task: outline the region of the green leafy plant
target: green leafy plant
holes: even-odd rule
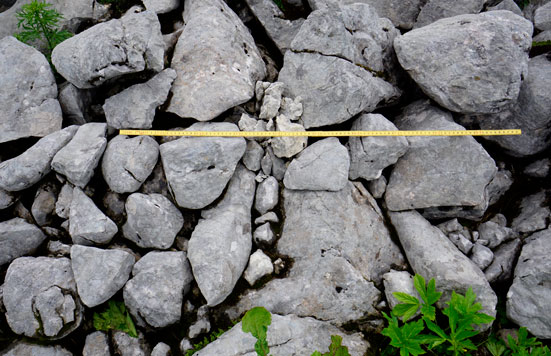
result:
[[[389,324],[381,333],[390,339],[390,345],[398,349],[401,356],[415,355],[421,355],[429,352],[440,355],[464,355],[470,350],[477,350],[476,346],[471,339],[480,333],[473,327],[492,322],[495,318],[480,312],[482,308],[481,303],[475,303],[476,296],[470,287],[464,296],[453,292],[450,300],[442,311],[442,319],[447,319],[445,326],[438,326],[435,304],[440,298],[442,294],[436,290],[436,283],[432,278],[427,285],[425,279],[421,276],[416,274],[414,278],[414,285],[421,298],[420,302],[418,298],[405,293],[397,292],[393,294],[401,303],[395,306],[390,315],[383,313]],[[418,320],[408,322],[419,310],[421,315]],[[400,324],[399,317],[403,318]]]
[[[498,339],[494,336],[490,337],[486,344],[486,349],[494,356],[551,356],[551,352],[547,346],[543,346],[541,342],[534,337],[528,337],[528,332],[525,327],[521,327],[518,332],[517,338],[514,338],[510,335],[508,335],[508,341],[506,345],[502,340]]]
[[[258,356],[269,356],[269,346],[267,340],[267,333],[268,327],[271,323],[271,315],[269,311],[262,307],[255,307],[246,312],[242,320],[242,331],[251,333],[257,340],[255,344],[255,350]],[[329,347],[329,352],[323,353],[318,351],[314,351],[311,356],[350,356],[347,347],[342,345],[342,337],[335,335],[331,335],[331,343]]]
[[[234,325],[232,325],[226,330],[220,328],[217,330],[212,332],[208,337],[206,335],[202,340],[195,344],[193,344],[193,348],[185,352],[185,356],[191,356],[195,353],[202,349],[209,344],[217,339],[228,330]]]
[[[14,36],[22,42],[32,45],[39,41],[43,41],[46,46],[46,57],[51,63],[51,54],[54,48],[60,43],[72,36],[72,33],[59,29],[59,21],[64,17],[56,10],[51,8],[52,4],[42,1],[34,0],[30,3],[25,5],[15,14],[18,20],[18,27],[23,29]]]
[[[551,41],[536,41],[532,42],[532,47],[536,47],[551,46]]]
[[[123,331],[132,337],[137,338],[138,336],[135,326],[131,317],[125,307],[124,303],[119,301],[109,301],[106,310],[100,313],[94,313],[93,318],[93,323],[96,330],[104,331],[115,330]]]

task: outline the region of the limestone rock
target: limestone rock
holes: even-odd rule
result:
[[[421,300],[420,296],[415,288],[413,281],[413,277],[409,272],[405,271],[399,271],[391,270],[391,271],[383,275],[383,279],[385,294],[391,310],[397,305],[401,303],[395,297],[392,293],[397,292],[406,293],[415,297]]]
[[[473,245],[471,259],[475,265],[476,265],[483,271],[491,264],[494,258],[493,252],[487,247],[479,243],[480,239],[478,242]]]
[[[466,14],[476,14],[480,12],[487,1],[485,0],[457,0],[453,1],[443,0],[429,0],[421,9],[414,26],[416,28],[422,27],[430,24],[440,19]]]
[[[490,283],[507,281],[511,279],[514,268],[514,262],[520,251],[522,243],[521,243],[519,238],[503,244],[493,251],[494,255],[494,261],[488,266],[484,272],[486,277]]]
[[[273,209],[278,203],[279,199],[279,183],[274,177],[270,176],[259,184],[256,193],[255,204],[255,208],[260,214],[264,214],[269,211]]]
[[[158,14],[163,14],[178,9],[180,4],[180,0],[144,0],[143,2],[146,9],[154,12]]]
[[[111,352],[110,352],[108,339],[105,333],[101,331],[96,331],[86,336],[84,348],[82,352],[82,356],[111,356]]]
[[[276,156],[280,158],[284,157],[289,158],[300,152],[306,147],[308,138],[304,136],[302,137],[275,137],[270,140],[273,153]],[[286,116],[280,115],[275,119],[277,131],[305,131],[304,126],[297,123],[292,123]]]
[[[529,233],[540,230],[545,229],[548,225],[547,221],[551,215],[550,207],[546,203],[547,199],[546,197],[547,193],[543,190],[537,193],[527,196],[522,199],[520,206],[520,213],[512,220],[511,227],[515,232],[522,233]]]
[[[73,354],[60,346],[46,346],[28,343],[23,341],[19,341],[3,352],[1,356],[24,356],[28,355],[33,356],[37,355],[40,356],[73,356]]]
[[[42,243],[46,238],[43,232],[36,226],[28,223],[24,220],[20,218],[13,218],[13,219],[6,221],[0,223],[0,244],[2,248],[0,251],[0,266],[12,261],[17,258],[28,254],[32,254]]]
[[[538,7],[534,13],[534,23],[536,28],[543,31],[547,30],[551,30],[551,5],[548,1],[548,3]]]
[[[260,250],[257,250],[250,256],[248,266],[244,273],[244,277],[252,287],[260,278],[272,273],[274,269],[270,258]]]

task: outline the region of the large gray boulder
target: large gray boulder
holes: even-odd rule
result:
[[[78,245],[71,246],[71,264],[80,298],[85,305],[91,308],[101,304],[107,301],[123,287],[127,281],[135,261],[134,256],[125,251],[117,249],[106,250],[97,248]]]
[[[514,272],[514,277],[513,282],[507,294],[507,317],[519,325],[527,328],[530,333],[539,338],[547,339],[551,338],[551,312],[548,306],[550,302],[551,294],[551,279],[549,275],[549,271],[551,267],[551,262],[548,257],[551,252],[551,229],[547,229],[536,233],[530,236],[523,248]]]
[[[79,127],[72,140],[55,155],[51,163],[51,168],[55,171],[65,176],[73,184],[81,188],[86,186],[94,174],[94,171],[99,162],[107,144],[106,133],[107,125],[104,123],[89,123]]]
[[[23,341],[20,341],[15,344],[9,347],[1,356],[73,356],[73,354],[60,346],[46,346],[28,343]]]
[[[158,72],[164,68],[164,43],[162,38],[161,27],[156,14],[151,11],[136,13],[130,11],[119,19],[115,19],[95,25],[56,46],[52,54],[52,61],[59,74],[80,89],[91,88],[100,85],[107,80],[126,74],[140,72],[146,70]]]
[[[41,139],[22,154],[16,157],[0,163],[0,188],[9,192],[27,189],[38,182],[51,171],[50,165],[53,158],[60,149],[62,148],[72,139],[78,128],[77,126],[71,126],[53,133]]]
[[[130,240],[142,248],[168,249],[173,243],[176,236],[181,229],[184,223],[184,219],[181,213],[172,203],[169,199],[160,194],[148,194],[134,193],[128,197],[125,204],[125,208],[127,219],[122,229],[124,237]]]
[[[211,120],[223,112],[252,98],[256,81],[263,79],[266,74],[265,65],[251,35],[239,18],[223,0],[185,0],[184,18],[185,26],[174,51],[171,67],[178,73],[172,89],[172,97],[167,110],[182,117],[191,117],[201,121]]]
[[[317,10],[311,13],[297,34],[291,45],[292,51],[287,51],[284,58],[284,65],[279,74],[278,81],[286,83],[286,95],[292,97],[300,96],[303,100],[303,120],[305,129],[344,122],[362,111],[369,112],[397,98],[400,93],[394,86],[379,77],[382,72],[389,72],[393,67],[392,41],[399,33],[388,19],[379,18],[373,8],[364,4],[354,4],[338,8]]]
[[[301,318],[294,315],[283,316],[274,314],[267,333],[267,341],[271,353],[278,355],[303,355],[310,354],[315,350],[326,353],[331,342],[331,335],[340,335],[343,339],[342,345],[347,346],[350,355],[364,355],[370,346],[360,333],[348,334],[329,323],[311,318]],[[254,345],[256,340],[251,334],[243,332],[241,321],[230,330],[201,350],[195,353],[196,356],[207,356],[211,355],[224,356],[232,356],[236,355],[249,356],[255,356]]]
[[[151,136],[139,136],[132,138],[120,135],[114,138],[108,143],[104,153],[101,167],[104,178],[110,189],[117,193],[125,193],[134,192],[138,190],[152,172],[157,162],[159,154],[159,145]]]
[[[77,296],[77,289],[70,260],[66,258],[28,257],[21,257],[12,262],[7,271],[3,288],[3,300],[6,311],[6,319],[11,329],[17,334],[35,338],[57,339],[66,336],[78,327],[82,319],[82,307]]]
[[[32,47],[22,43],[10,36],[5,37],[0,36],[0,78],[2,78],[2,85],[0,85],[0,143],[31,136],[42,137],[61,129],[62,121],[62,113],[60,105],[57,99],[57,87],[54,76],[47,60],[42,53]],[[0,24],[4,21],[0,18]]]
[[[27,222],[23,219],[19,218],[13,218],[13,219],[6,221],[0,223],[0,244],[2,248],[0,252],[0,266],[12,261],[16,258],[29,254],[32,254],[42,243],[46,238],[43,232],[36,226]]]
[[[488,140],[496,142],[511,155],[518,157],[522,157],[539,153],[551,146],[551,104],[548,99],[551,94],[551,89],[548,84],[551,80],[551,59],[544,54],[530,59],[528,63],[528,72],[521,86],[517,102],[505,111],[491,115],[483,115],[474,117],[475,121],[480,125],[481,129],[521,129],[523,135],[487,137]]]
[[[409,147],[407,153],[398,160],[391,174],[385,195],[385,200],[389,209],[395,211],[445,206],[467,206],[471,207],[487,204],[487,196],[484,190],[498,171],[494,161],[479,143],[471,136],[459,136],[457,137],[408,137]],[[405,108],[403,114],[394,122],[400,130],[464,130],[463,127],[453,122],[451,114],[442,110],[423,101],[418,101]]]
[[[154,327],[165,327],[179,321],[181,316],[184,293],[188,290],[193,279],[190,267],[185,252],[149,252],[134,265],[132,272],[133,277],[125,285],[123,291],[124,301],[130,312],[141,324],[146,323]]]
[[[528,51],[531,45],[532,25],[529,21],[508,11],[493,11],[475,15],[461,15],[439,20],[429,25],[411,31],[395,39],[394,46],[399,62],[426,94],[442,106],[452,111],[464,113],[494,113],[502,111],[517,100],[522,80],[527,75]]]
[[[416,211],[408,211],[404,212],[389,212],[390,218],[397,233],[410,265],[415,273],[422,275],[426,280],[435,279],[437,290],[444,292],[438,303],[439,308],[443,308],[450,299],[453,290],[457,293],[465,294],[468,288],[472,288],[482,306],[482,312],[492,316],[496,315],[497,296],[491,288],[482,271],[449,240],[440,229],[432,225]],[[486,324],[483,329],[489,328],[492,324]]]
[[[201,209],[208,205],[218,198],[231,178],[237,164],[246,150],[246,140],[242,138],[204,137],[185,137],[160,145],[160,154],[169,188],[177,203],[181,207],[191,209]],[[228,123],[196,123],[187,129],[197,131],[239,131],[236,125]]]
[[[283,182],[287,189],[302,190],[317,190],[338,191],[344,188],[348,183],[348,174],[350,163],[350,158],[347,149],[341,145],[337,137],[331,137],[316,142],[308,147],[296,158],[290,163],[285,173]]]
[[[430,24],[440,19],[466,14],[476,14],[481,12],[487,0],[456,0],[452,1],[446,0],[428,0],[424,6],[421,9],[414,26],[416,28],[422,27]]]
[[[166,101],[173,82],[176,77],[176,72],[172,69],[168,68],[163,71],[144,83],[134,85],[105,100],[103,107],[108,125],[117,129],[151,129],[154,118],[156,109]]]
[[[200,290],[209,306],[215,306],[224,301],[231,292],[244,271],[248,261],[252,247],[251,209],[255,194],[255,175],[239,164],[230,182],[224,198],[213,208],[202,212],[202,218],[196,226],[189,241],[188,250],[188,257],[193,270],[193,274]]]
[[[284,190],[283,194],[286,217],[281,238],[277,245],[277,252],[293,259],[294,263],[286,278],[272,280],[259,290],[250,290],[242,296],[236,306],[226,312],[232,318],[257,305],[262,305],[272,312],[280,314],[295,314],[301,316],[310,316],[339,325],[379,314],[375,308],[380,298],[380,293],[373,283],[381,283],[383,274],[390,271],[391,267],[402,267],[406,264],[399,249],[390,238],[390,234],[383,222],[383,217],[374,200],[360,183],[348,183],[345,188],[337,192]]]
[[[384,168],[395,163],[399,158],[405,154],[408,148],[408,140],[404,137],[350,137],[347,145],[350,155],[350,164],[349,177],[353,180],[360,178],[368,180],[378,179],[381,175]],[[396,126],[382,115],[378,114],[362,114],[352,125],[351,130],[366,131],[397,131]]]
[[[75,187],[72,192],[72,197],[69,214],[69,233],[74,243],[83,245],[102,244],[106,244],[110,242],[113,237],[118,231],[117,225],[101,211],[89,197],[79,188]]]

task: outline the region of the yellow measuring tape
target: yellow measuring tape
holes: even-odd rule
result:
[[[155,136],[178,136],[201,137],[306,137],[346,137],[385,136],[491,136],[514,135],[521,135],[521,130],[517,129],[506,129],[504,130],[419,130],[377,131],[257,131],[180,131],[158,130],[120,130],[120,135],[136,136],[140,135]]]

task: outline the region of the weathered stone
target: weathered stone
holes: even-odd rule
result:
[[[277,115],[281,105],[283,90],[284,92],[285,87],[284,83],[278,82],[274,82],[276,83],[271,83],[269,87],[264,91],[263,99],[260,113],[258,118],[268,120],[273,118]]]
[[[254,96],[255,83],[266,75],[265,65],[250,33],[235,13],[221,0],[185,0],[184,18],[185,26],[174,51],[171,67],[177,71],[177,77],[172,88],[172,97],[167,110],[182,117],[191,117],[201,121],[208,121],[229,109],[247,101]]]
[[[409,148],[406,154],[400,158],[392,171],[385,195],[385,200],[389,209],[395,211],[445,206],[478,206],[487,204],[486,187],[496,173],[497,169],[494,161],[479,143],[470,135],[460,137],[408,137]],[[396,126],[402,130],[463,130],[463,127],[453,122],[451,114],[431,105],[427,102],[420,101],[409,105],[395,122]]]
[[[198,336],[203,333],[207,333],[211,330],[211,325],[208,316],[208,311],[209,309],[207,305],[204,305],[198,308],[197,315],[197,319],[189,328],[188,333],[188,337],[192,339]]]
[[[528,51],[531,45],[532,26],[530,22],[508,11],[492,11],[476,15],[461,15],[443,19],[426,26],[411,31],[395,39],[394,46],[399,62],[426,94],[442,106],[452,111],[467,113],[494,113],[502,111],[510,104],[517,100],[522,80],[527,75]],[[447,2],[453,4],[460,2]]]
[[[107,127],[105,123],[90,123],[80,126],[73,138],[68,144],[58,151],[51,162],[51,168],[55,171],[67,177],[70,182],[76,186],[83,188],[86,186],[94,174],[94,171],[99,162],[107,144],[106,133]]]
[[[46,346],[28,343],[23,341],[19,341],[13,345],[6,350],[1,356],[65,356],[73,356],[73,354],[60,346]]]
[[[364,355],[369,348],[369,344],[365,340],[360,333],[347,334],[329,323],[311,318],[301,318],[294,315],[281,316],[272,314],[272,319],[267,336],[267,340],[270,352],[276,355],[302,355],[309,354],[314,350],[327,351],[331,342],[331,335],[340,335],[343,339],[342,345],[347,346],[350,355]],[[253,349],[256,339],[249,333],[244,333],[240,322],[219,338],[194,354],[198,356],[207,356],[211,355],[226,356],[240,355],[247,356],[253,356],[257,354]]]
[[[408,140],[404,137],[350,137],[347,146],[350,153],[350,164],[349,177],[353,180],[360,178],[368,180],[378,179],[381,175],[384,168],[397,162],[398,159],[405,154],[408,148]],[[398,131],[395,125],[380,114],[362,114],[352,125],[351,130],[356,131]]]
[[[12,261],[17,258],[28,254],[32,254],[42,243],[46,238],[43,232],[36,226],[28,223],[24,220],[20,218],[13,218],[13,219],[6,221],[0,223],[0,244],[2,248],[0,252],[0,266]]]
[[[405,212],[389,212],[390,218],[406,254],[408,260],[414,272],[419,274],[428,280],[433,278],[437,281],[439,290],[444,293],[438,303],[438,307],[444,307],[451,297],[452,291],[463,294],[471,287],[482,306],[482,312],[492,316],[496,315],[497,298],[481,270],[467,257],[459,251],[447,237],[437,228],[433,226],[416,211],[409,211]],[[491,324],[484,324],[484,329],[490,328]],[[453,273],[449,273],[450,266],[454,266]]]
[[[73,196],[73,187],[69,182],[63,185],[57,198],[55,210],[56,214],[60,217],[67,220],[70,216],[70,207],[72,202]]]
[[[47,245],[48,254],[52,257],[69,257],[71,245],[64,244],[58,241],[54,241],[50,240]]]
[[[247,268],[244,272],[244,277],[247,282],[252,286],[261,278],[272,273],[274,269],[270,258],[261,250],[257,250],[250,256],[249,261]]]
[[[71,124],[82,125],[92,121],[91,107],[93,99],[93,90],[84,90],[80,89],[68,82],[66,82],[59,86],[59,92],[58,99],[63,113]]]
[[[383,197],[386,190],[387,184],[387,179],[383,176],[381,175],[378,179],[372,180],[368,182],[368,189],[371,195],[376,199],[382,198]]]
[[[143,334],[138,331],[138,338],[133,337],[129,336],[126,332],[120,331],[115,331],[112,337],[112,341],[116,354],[122,356],[146,356],[150,355],[150,347],[146,342]]]
[[[537,193],[523,198],[520,205],[520,213],[512,220],[511,227],[515,232],[522,233],[529,233],[544,229],[549,225],[547,221],[551,215],[551,211],[549,207],[546,203],[547,199],[546,197],[547,193],[546,191],[541,191]]]
[[[507,10],[512,12],[516,14],[516,15],[523,16],[522,10],[519,7],[515,2],[514,0],[503,0],[498,4],[494,6],[487,7],[487,11],[503,10]]]
[[[496,223],[491,221],[487,221],[479,226],[478,229],[480,239],[488,241],[488,248],[493,249],[498,246],[504,241],[508,241],[515,238],[516,236],[512,229],[505,227],[500,226]]]
[[[513,183],[513,176],[510,170],[503,169],[500,168],[494,177],[490,182],[486,188],[486,195],[489,199],[487,204],[492,205],[498,202],[501,197],[509,190]]]
[[[548,3],[541,6],[536,9],[534,13],[534,24],[536,28],[543,31],[547,30],[551,30],[551,5],[548,1]]]
[[[255,219],[254,223],[257,225],[265,224],[267,222],[271,222],[278,223],[279,221],[278,215],[273,212],[269,212]]]
[[[133,278],[128,281],[124,287],[123,293],[125,304],[134,317],[142,324],[146,323],[154,327],[165,327],[179,321],[181,316],[183,297],[193,279],[190,267],[185,252],[149,252],[134,265],[132,272]]]
[[[10,192],[8,192],[2,189],[0,189],[0,211],[9,207],[14,203],[16,199],[16,195]]]
[[[533,42],[542,42],[551,41],[551,30],[546,30],[533,37]]]
[[[22,43],[10,36],[0,36],[0,77],[2,81],[0,88],[0,143],[11,141],[25,137],[33,136],[42,137],[61,129],[62,121],[62,115],[61,108],[57,99],[57,88],[54,76],[44,55],[32,47]],[[0,13],[0,24],[4,21],[3,17],[4,13]]]
[[[265,150],[266,152],[261,162],[262,172],[266,175],[272,175],[279,181],[283,180],[285,172],[286,172],[287,166],[284,160],[275,155],[273,150],[271,146],[267,146]]]
[[[428,0],[428,2],[424,5],[420,11],[414,26],[416,28],[422,27],[430,24],[440,19],[466,14],[476,14],[480,12],[487,1],[488,0],[457,0],[453,1],[445,0]]]
[[[144,0],[143,2],[146,9],[154,12],[158,14],[163,14],[177,9],[180,5],[180,0]]]
[[[514,272],[514,277],[513,282],[507,294],[507,317],[520,326],[527,328],[530,333],[539,338],[547,339],[551,337],[551,311],[548,307],[551,295],[550,285],[551,281],[549,275],[551,261],[548,256],[551,252],[551,229],[547,229],[536,233],[531,236],[524,245]]]
[[[173,82],[176,77],[176,72],[172,69],[168,68],[156,75],[145,83],[137,84],[130,87],[115,95],[108,98],[103,106],[106,118],[107,124],[111,127],[118,129],[151,129],[154,118],[156,109],[166,101]]]
[[[269,246],[273,245],[276,240],[276,237],[272,230],[269,222],[266,222],[257,228],[256,228],[253,234],[253,240],[257,246]]]
[[[478,242],[473,245],[471,256],[471,261],[476,265],[483,271],[492,263],[494,256],[492,251],[487,247],[479,243],[480,239]]]
[[[521,243],[520,239],[515,239],[501,245],[494,251],[494,261],[488,266],[484,272],[486,277],[490,283],[508,281],[511,279],[514,267],[514,262],[520,251],[522,243]]]
[[[330,137],[316,142],[308,147],[296,158],[290,163],[285,174],[284,180],[284,184],[287,189],[304,190],[319,190],[338,191],[344,188],[348,183],[348,173],[350,165],[350,158],[347,149],[334,137]]]
[[[302,151],[307,145],[308,137],[304,136],[302,137],[275,137],[270,140],[273,153],[276,156],[280,158],[284,157],[289,158]],[[293,123],[285,116],[280,115],[275,119],[277,131],[305,131],[304,126],[297,123]]]
[[[238,122],[239,129],[242,131],[266,131],[266,122],[258,119],[247,114],[248,113],[243,113],[240,118]],[[260,141],[266,139],[263,137],[248,137],[247,140],[255,140]]]
[[[245,153],[242,158],[242,161],[246,168],[254,172],[260,171],[261,167],[261,161],[264,155],[264,151],[260,144],[253,140],[247,140],[247,147]]]
[[[63,148],[71,139],[77,130],[77,126],[71,126],[59,131],[55,132],[41,139],[22,154],[16,157],[0,163],[0,188],[7,191],[20,191],[30,187],[39,181],[51,171],[50,164],[53,158],[59,150]]]
[[[415,297],[421,300],[420,296],[414,286],[413,280],[413,276],[409,272],[405,271],[399,271],[391,270],[391,271],[383,275],[383,279],[385,294],[391,310],[397,305],[401,303],[395,297],[393,293],[396,292],[406,293]]]
[[[269,211],[273,209],[278,203],[279,199],[279,183],[274,177],[270,176],[258,185],[258,188],[256,192],[255,204],[255,208],[260,214],[264,214]]]
[[[249,259],[252,246],[251,223],[251,208],[253,203],[255,190],[255,175],[242,166],[238,165],[224,197],[214,208],[202,211],[202,218],[195,227],[188,244],[188,257],[192,267],[195,279],[202,294],[210,307],[220,304],[230,294],[245,268]]]
[[[59,74],[80,89],[92,88],[100,85],[109,79],[118,77],[122,75],[149,70],[159,73],[163,68],[164,45],[159,21],[156,14],[150,10],[138,13],[130,11],[120,18],[97,24],[78,34],[66,40],[54,48],[52,55],[52,61]]]
[[[52,221],[52,217],[55,211],[55,204],[57,199],[58,189],[56,185],[49,182],[44,182],[39,188],[36,193],[35,198],[31,207],[31,212],[33,217],[36,224],[40,226],[44,226],[49,225]]]
[[[171,351],[170,346],[162,342],[160,342],[154,347],[151,353],[151,356],[167,356],[171,355]]]
[[[91,308],[106,302],[122,288],[128,279],[135,261],[134,256],[127,252],[118,249],[106,250],[97,248],[78,245],[72,245],[71,252],[72,270],[74,274],[80,298],[85,305]]]
[[[96,331],[86,336],[84,348],[82,352],[82,356],[111,356],[107,335],[101,331]]]
[[[17,334],[35,338],[57,339],[66,336],[78,327],[82,319],[82,308],[77,297],[77,288],[71,267],[71,261],[65,257],[59,259],[43,257],[21,257],[11,263],[6,274],[3,290],[3,300],[6,310],[6,319],[11,329]]]
[[[72,194],[72,198],[69,215],[69,232],[74,244],[90,245],[95,244],[106,244],[110,242],[113,237],[118,231],[116,224],[104,214],[101,210],[97,208],[93,201],[80,188],[75,187]]]
[[[528,176],[535,178],[542,178],[546,177],[549,173],[551,169],[551,159],[547,158],[545,159],[539,160],[532,163],[525,167],[523,173]]]
[[[246,140],[241,138],[205,137],[184,137],[177,140],[160,145],[161,157],[169,188],[179,206],[190,209],[201,209],[208,205],[220,196],[231,177],[238,162],[246,151]],[[187,130],[226,131],[239,131],[235,125],[227,123],[196,123]]]
[[[285,116],[291,120],[291,121],[295,121],[299,119],[302,115],[303,111],[302,99],[299,97],[292,99],[287,97],[283,97],[281,103],[280,114]]]

